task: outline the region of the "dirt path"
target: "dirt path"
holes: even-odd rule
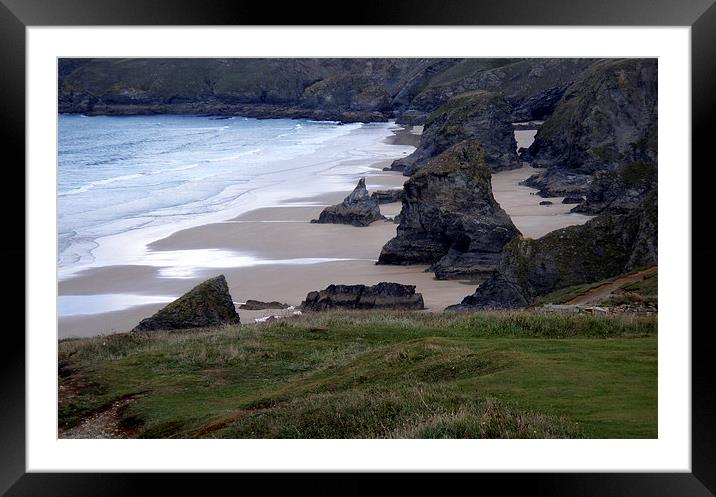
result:
[[[80,423],[70,428],[58,428],[58,438],[65,439],[99,439],[122,438],[136,438],[141,430],[141,426],[129,424],[123,417],[123,412],[130,403],[134,401],[135,397],[143,392],[136,393],[124,396],[100,408],[83,418]],[[61,402],[69,402],[73,399],[80,397],[82,393],[94,386],[81,375],[65,361],[61,361],[58,368],[59,383],[58,388],[58,395]]]
[[[60,430],[59,434],[59,438],[68,439],[103,439],[134,438],[139,429],[132,429],[125,426],[121,423],[122,418],[121,414],[128,404],[132,402],[133,398],[129,397],[114,402],[108,407],[96,412],[84,419],[77,425],[68,429]]]
[[[625,276],[591,289],[579,296],[565,303],[569,305],[590,305],[597,304],[605,299],[613,292],[625,284],[640,281],[650,274],[657,272],[659,266],[654,266],[630,275]]]

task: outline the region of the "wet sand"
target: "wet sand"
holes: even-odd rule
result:
[[[298,306],[309,291],[325,288],[332,283],[355,284],[375,284],[385,280],[416,285],[418,293],[422,291],[427,311],[441,311],[474,291],[475,285],[468,282],[435,280],[432,273],[425,272],[428,266],[387,266],[375,264],[383,244],[395,235],[396,224],[380,221],[364,228],[340,225],[311,224],[307,221],[265,222],[264,218],[255,221],[240,218],[240,222],[219,223],[186,230],[158,242],[156,246],[171,250],[189,247],[224,246],[238,251],[255,250],[266,258],[297,257],[301,255],[354,258],[359,259],[312,264],[268,264],[248,267],[199,269],[189,278],[158,278],[157,268],[142,266],[118,266],[93,269],[60,283],[60,294],[128,293],[161,294],[180,295],[203,280],[219,273],[226,275],[232,297],[237,303],[252,299],[267,301],[276,300]],[[60,336],[85,336],[130,330],[140,320],[161,308],[165,304],[153,304],[104,314],[64,317],[59,320]],[[243,322],[252,322],[254,318],[271,314],[278,311],[239,311]],[[267,208],[264,213],[275,221],[280,211]],[[398,204],[384,204],[385,211],[396,211]],[[254,219],[261,218],[261,213],[254,211],[246,214]],[[283,209],[295,216],[293,209]]]
[[[311,224],[309,220],[317,218],[324,207],[340,202],[351,191],[338,191],[313,197],[292,199],[275,206],[252,210],[225,222],[208,224],[180,231],[149,245],[150,255],[160,258],[182,250],[184,260],[187,253],[216,253],[219,258],[208,268],[199,264],[181,277],[166,277],[163,267],[150,265],[110,266],[89,269],[59,283],[59,295],[115,295],[119,294],[179,296],[205,279],[218,274],[226,275],[233,299],[237,304],[250,299],[267,301],[277,300],[298,306],[309,291],[322,289],[333,283],[372,285],[384,281],[416,285],[417,291],[423,293],[427,311],[441,311],[474,291],[475,283],[468,282],[435,280],[433,274],[425,271],[428,266],[379,266],[375,264],[383,245],[396,234],[397,225],[390,221],[378,221],[364,228],[345,225]],[[166,304],[157,303],[97,314],[64,316],[59,319],[59,337],[87,336],[127,331]],[[373,164],[365,174],[368,190],[400,188],[407,178],[396,172],[382,170],[391,161],[381,161]],[[247,311],[238,309],[243,322],[250,323],[257,317],[283,313],[275,310]],[[328,174],[360,176],[350,162],[342,162]],[[226,266],[221,266],[227,253],[254,261],[244,267],[236,267],[228,257]],[[381,212],[388,217],[396,216],[401,210],[401,203],[381,204]],[[396,142],[407,143],[419,137],[405,131],[396,133]],[[316,263],[311,261],[316,259],[342,259]]]

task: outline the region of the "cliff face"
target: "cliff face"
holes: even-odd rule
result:
[[[598,281],[643,267],[657,264],[657,196],[655,191],[648,195],[639,209],[635,209],[626,214],[601,215],[582,225],[572,226],[552,232],[537,240],[517,238],[506,245],[497,271],[490,280],[478,287],[474,294],[466,298],[452,310],[516,308],[528,306],[536,297],[565,287]]]
[[[516,120],[538,118],[551,112],[563,91],[592,60],[586,59],[265,59],[59,59],[58,111],[92,114],[139,114],[172,113],[229,114],[269,118],[283,117],[349,121],[378,121],[394,118],[403,123],[422,124],[430,113],[455,95],[476,90],[504,91]]]
[[[451,99],[432,113],[427,120],[420,142],[415,152],[408,156],[394,161],[390,168],[401,172],[409,177],[435,157],[452,146],[467,139],[474,140],[480,143],[484,151],[484,159],[489,168],[494,171],[516,168],[520,165],[517,154],[513,128],[511,124],[510,107],[502,96],[497,93],[479,91],[461,95]]]
[[[415,97],[411,104],[413,109],[429,112],[443,104],[453,97],[463,93],[482,90],[502,93],[510,106],[512,121],[541,120],[550,114],[566,89],[580,74],[598,59],[494,59],[472,58],[461,60],[447,68],[429,81],[425,88]]]
[[[362,120],[386,120],[383,112],[391,107],[394,96],[407,84],[426,71],[435,61],[427,59],[91,59],[79,64],[75,59],[60,59],[59,111],[96,114],[206,113],[223,114],[239,114],[257,117],[301,117],[321,119]]]
[[[627,175],[635,169],[634,164],[657,168],[657,59],[618,59],[598,61],[586,70],[565,92],[554,111],[539,130],[532,145],[523,158],[536,167],[545,167],[546,171],[529,179],[526,184],[541,189],[544,196],[553,196],[587,192],[596,171],[617,171],[624,167]],[[597,184],[592,191],[582,212],[601,212],[604,205],[623,197],[634,197],[634,192],[627,192],[633,186],[627,181],[618,192],[613,186],[611,192],[606,191],[603,181],[597,178]],[[650,188],[642,187],[639,201]],[[657,175],[646,171],[641,179]]]
[[[486,166],[484,149],[474,140],[455,145],[431,161],[404,184],[403,203],[397,235],[383,247],[378,264],[431,264],[437,278],[455,278],[482,277],[494,270],[504,245],[519,234],[509,217],[499,206],[492,195],[490,169]]]

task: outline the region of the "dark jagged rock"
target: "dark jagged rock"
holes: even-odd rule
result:
[[[498,171],[520,167],[511,119],[509,106],[503,97],[497,93],[480,91],[462,95],[451,99],[431,114],[425,126],[418,148],[409,156],[396,160],[391,164],[390,169],[402,172],[409,177],[438,155],[452,146],[468,139],[478,141],[484,149],[485,162],[492,171]]]
[[[141,321],[132,331],[136,332],[141,331],[170,330],[195,328],[215,326],[225,324],[240,324],[239,316],[236,312],[224,274],[210,279],[198,285],[182,296],[161,309],[152,316]]]
[[[628,214],[600,215],[582,225],[571,226],[550,233],[539,239],[516,238],[505,246],[498,270],[491,279],[478,287],[474,294],[464,299],[462,303],[447,309],[451,310],[519,308],[531,304],[535,297],[566,287],[599,281],[644,267],[656,265],[658,260],[657,227],[657,195],[654,191],[648,195],[639,209],[630,210]]]
[[[400,202],[402,198],[403,190],[401,189],[394,189],[390,190],[377,190],[371,194],[371,198],[377,200],[379,204],[384,204],[389,203]]]
[[[343,203],[325,208],[321,213],[318,220],[312,220],[311,223],[319,223],[348,224],[361,227],[369,226],[372,222],[386,218],[380,213],[379,202],[368,194],[365,184],[365,179],[361,178],[352,193],[344,199]]]
[[[549,201],[541,201],[540,200],[539,205],[544,206],[554,205],[553,204],[553,202]]]
[[[499,260],[503,245],[520,234],[506,213],[499,207],[492,194],[490,169],[485,164],[483,150],[477,142],[465,142],[454,146],[433,160],[405,183],[401,218],[396,237],[389,241],[382,250],[377,264],[431,264],[437,278],[463,278],[483,277],[493,271]]]
[[[503,277],[498,273],[479,286],[475,293],[464,298],[460,304],[449,306],[444,310],[449,311],[492,310],[497,309],[517,309],[526,307],[531,303],[525,295],[521,286]]]
[[[255,310],[278,309],[285,309],[291,306],[287,305],[289,304],[279,302],[277,301],[265,302],[249,299],[243,304],[239,306],[239,309],[244,310]]]
[[[580,197],[568,196],[562,200],[562,204],[579,204],[583,202],[584,201],[584,197]]]
[[[655,163],[629,163],[615,170],[599,171],[595,173],[588,187],[585,201],[571,211],[588,214],[613,213],[623,213],[638,207],[647,194],[657,187],[657,168]]]
[[[598,171],[613,171],[626,164],[639,163],[657,165],[657,59],[617,59],[598,61],[583,73],[566,91],[553,112],[540,128],[531,147],[521,158],[536,167],[543,167],[547,170],[524,182],[550,196],[559,196],[586,192],[594,173]]]
[[[415,286],[388,282],[382,282],[374,286],[358,285],[331,285],[320,291],[313,291],[308,293],[305,300],[301,305],[302,310],[309,311],[321,311],[333,309],[348,309],[352,310],[375,309],[398,309],[415,310],[424,309],[422,294],[415,292]]]

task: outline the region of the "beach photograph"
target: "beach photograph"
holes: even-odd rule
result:
[[[269,438],[314,439],[503,438],[658,439],[658,338],[657,58],[59,58],[57,64],[57,432],[60,439]]]

